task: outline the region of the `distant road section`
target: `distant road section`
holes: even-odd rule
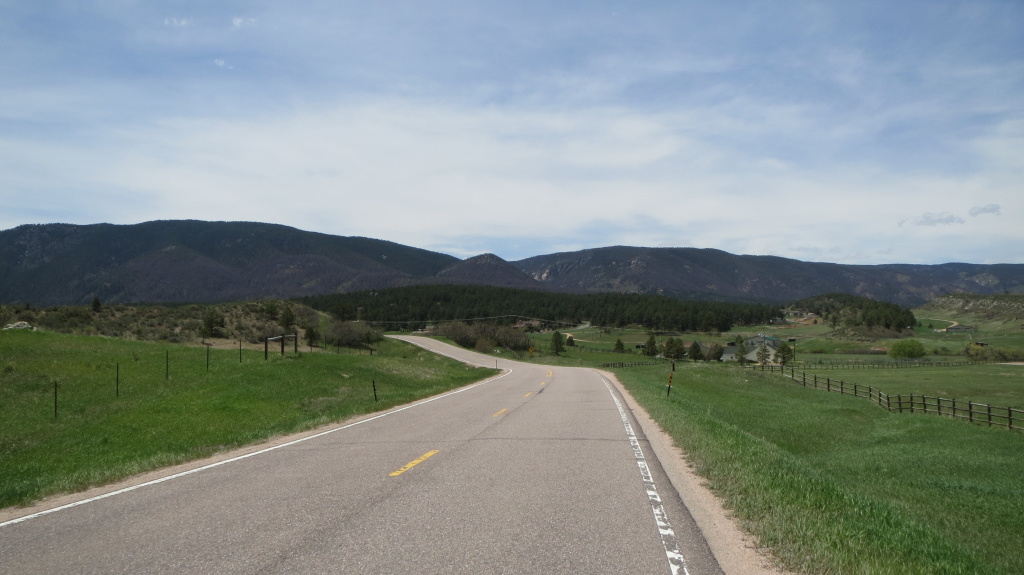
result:
[[[233,460],[48,513],[0,523],[0,573],[189,573],[250,574],[254,573],[593,574],[722,573],[616,389],[594,370],[540,366],[497,360],[505,374],[461,390]],[[495,359],[425,339],[408,337],[408,341],[470,363],[495,367]]]

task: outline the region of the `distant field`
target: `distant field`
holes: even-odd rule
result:
[[[495,370],[474,368],[393,340],[382,341],[375,356],[325,353],[273,354],[264,362],[262,351],[244,350],[240,364],[238,350],[211,350],[209,373],[206,368],[206,349],[200,348],[38,332],[0,332],[0,507],[23,504],[54,493],[75,491],[160,467],[207,456],[213,453],[434,395],[486,377]],[[57,418],[54,414],[54,382],[58,385]],[[374,401],[372,382],[377,384],[378,402]],[[120,367],[120,390],[117,386],[117,363]],[[170,359],[169,379],[166,370],[167,353]]]
[[[830,369],[817,372],[832,379],[869,385],[892,395],[900,394],[907,395],[911,394],[935,396],[1007,407],[1024,407],[1024,365],[978,364],[959,367],[920,367],[900,369]],[[806,367],[807,373],[814,372],[814,365]],[[802,368],[796,367],[798,373]]]

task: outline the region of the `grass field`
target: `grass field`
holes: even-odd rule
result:
[[[1024,365],[988,364],[949,367],[919,367],[899,369],[832,369],[817,371],[820,375],[836,380],[873,386],[890,395],[904,395],[915,394],[969,401],[1004,407],[1024,407]],[[815,373],[814,365],[796,368],[798,375],[802,368],[808,373]]]
[[[890,414],[865,400],[798,387],[776,375],[740,370],[727,365],[687,364],[676,372],[672,394],[666,398],[666,367],[642,367],[616,370],[620,380],[682,448],[696,468],[754,535],[789,567],[805,573],[938,574],[1024,574],[1024,457],[1024,434],[976,426],[932,416]]]
[[[0,331],[0,507],[24,504],[51,494],[76,491],[152,469],[203,457],[220,451],[424,398],[486,377],[495,370],[472,368],[394,340],[382,341],[375,356],[325,353],[273,354],[264,362],[262,351],[244,351],[240,364],[238,350],[211,350],[209,372],[206,364],[207,349],[53,333]],[[54,382],[57,386],[57,418],[54,414]],[[376,384],[379,402],[374,400],[373,380]],[[117,365],[120,369],[120,386],[117,390]]]

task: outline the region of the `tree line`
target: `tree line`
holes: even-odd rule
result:
[[[792,304],[793,308],[806,310],[819,316],[834,329],[838,326],[875,328],[882,327],[886,329],[900,331],[914,327],[918,321],[911,310],[893,303],[878,301],[864,297],[841,293],[829,293],[802,299]]]
[[[556,327],[560,324],[577,325],[588,321],[595,326],[617,328],[635,325],[658,331],[722,332],[738,325],[754,325],[767,323],[782,316],[779,307],[762,304],[689,301],[654,295],[605,293],[599,294],[567,294],[482,286],[426,285],[299,298],[300,302],[313,308],[330,313],[340,320],[360,320],[376,324],[391,324],[404,329],[412,329],[449,321],[462,321],[472,323],[485,319],[497,325],[508,325],[523,322],[524,318],[532,318],[545,327]]]

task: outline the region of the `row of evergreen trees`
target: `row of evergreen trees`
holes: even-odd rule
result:
[[[485,317],[498,324],[512,324],[527,318],[539,318],[554,328],[559,324],[578,325],[587,321],[597,326],[616,328],[637,324],[656,331],[670,330],[695,332],[728,331],[732,326],[764,324],[782,316],[779,307],[759,304],[685,301],[663,296],[628,294],[565,294],[483,286],[430,285],[309,297],[300,299],[305,304],[345,320],[358,319],[377,324],[391,324],[406,329],[449,321],[474,321]]]
[[[459,321],[441,323],[435,330],[436,334],[450,339],[462,347],[475,349],[484,353],[490,353],[496,346],[518,351],[526,350],[530,348],[532,344],[531,339],[523,331],[507,326],[501,326],[484,322],[469,324]]]
[[[868,298],[841,293],[830,293],[802,299],[791,305],[795,308],[807,310],[821,317],[834,328],[838,326],[875,328],[876,327],[899,331],[911,328],[917,324],[916,318],[911,310],[892,303],[873,300]]]

